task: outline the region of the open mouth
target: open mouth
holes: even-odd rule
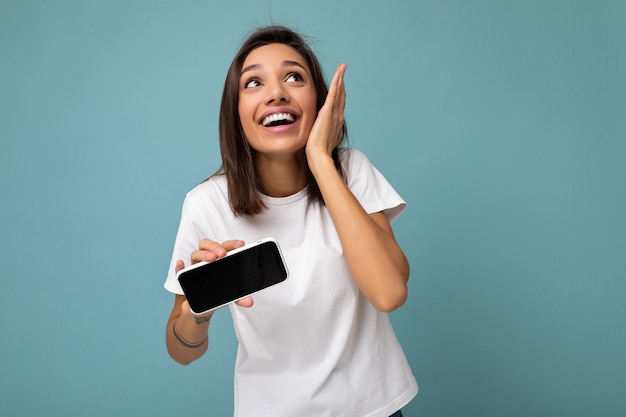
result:
[[[293,124],[296,120],[296,116],[290,113],[276,113],[269,115],[262,120],[261,123],[264,127],[272,127]]]

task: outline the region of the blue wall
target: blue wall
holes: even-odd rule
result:
[[[235,341],[228,313],[219,311],[211,327],[211,353],[189,367],[181,367],[168,358],[162,334],[174,298],[162,288],[184,193],[218,167],[216,120],[225,71],[241,39],[254,26],[272,21],[289,25],[311,36],[328,74],[341,62],[347,62],[348,119],[354,147],[364,150],[411,205],[394,227],[412,265],[409,302],[391,316],[422,390],[405,411],[406,416],[626,416],[626,220],[626,1],[311,1],[155,1],[3,0],[0,4],[0,265],[0,414],[8,416],[227,416],[232,410],[232,375]]]

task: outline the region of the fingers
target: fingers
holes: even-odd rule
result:
[[[346,100],[346,95],[344,83],[344,75],[347,68],[347,64],[341,64],[336,70],[331,81],[325,101],[317,116],[316,120],[310,133],[307,143],[307,157],[315,157],[319,155],[328,156],[341,141],[344,122],[344,112]]]
[[[192,264],[203,261],[210,262],[225,256],[227,252],[241,247],[245,245],[245,242],[241,240],[227,240],[220,244],[219,243],[209,239],[204,239],[200,241],[198,250],[192,252],[191,258]],[[252,297],[248,296],[236,301],[237,305],[248,308],[253,306],[254,302]],[[176,264],[176,272],[185,267],[184,266],[184,262],[180,260]]]
[[[329,112],[331,125],[336,131],[336,138],[340,143],[341,137],[340,133],[344,122],[344,115],[346,100],[346,93],[344,81],[345,73],[347,69],[347,65],[344,63],[337,68],[333,77],[325,103],[325,106]],[[339,143],[333,143],[333,148]]]
[[[347,65],[346,64],[342,64],[339,71],[339,73],[340,71],[338,83],[339,81],[339,88],[340,92],[339,99],[338,108],[341,109],[342,115],[345,108],[346,100],[346,92],[345,88],[344,79],[345,73],[347,69]]]
[[[198,250],[191,253],[191,260],[193,264],[202,261],[211,262],[226,255],[228,251],[244,246],[245,242],[240,240],[230,240],[226,241],[221,244],[209,239],[204,239],[200,242]]]
[[[241,240],[228,240],[222,243],[222,247],[223,247],[228,251],[241,247],[245,245],[245,242]]]
[[[249,308],[253,306],[254,302],[253,298],[250,296],[246,296],[248,297],[245,297],[240,300],[236,301],[236,304],[242,307]]]
[[[347,69],[347,64],[343,63],[337,67],[334,74],[332,79],[330,88],[334,88],[332,87],[338,88],[343,85],[343,81],[345,73]]]
[[[345,107],[346,97],[346,92],[345,88],[344,79],[345,73],[347,69],[347,65],[343,62],[336,70],[330,85],[328,94],[326,102],[331,102],[333,110],[342,112]]]
[[[200,241],[198,250],[192,252],[191,256],[191,260],[192,264],[203,261],[207,262],[211,262],[221,257],[225,256],[227,250],[217,242],[208,239],[204,239]]]

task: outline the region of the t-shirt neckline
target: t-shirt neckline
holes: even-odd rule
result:
[[[290,204],[299,200],[303,198],[307,197],[308,191],[308,185],[296,193],[285,197],[272,197],[261,193],[261,197],[264,203],[271,205],[283,205]]]

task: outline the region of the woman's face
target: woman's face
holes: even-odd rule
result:
[[[270,155],[287,155],[292,154],[304,148],[317,114],[316,102],[317,98],[310,70],[304,59],[295,49],[283,44],[271,44],[254,49],[247,57],[243,63],[239,87],[239,116],[244,133],[251,147],[261,154]]]

